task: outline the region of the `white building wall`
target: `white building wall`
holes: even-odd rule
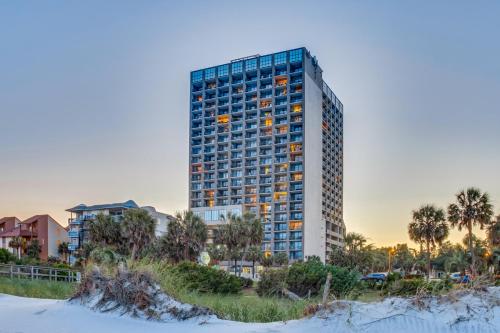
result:
[[[48,244],[47,248],[49,257],[59,257],[58,248],[59,244],[63,242],[69,242],[67,231],[60,225],[55,221],[49,218],[48,229]]]
[[[149,215],[156,221],[155,232],[156,237],[160,237],[166,234],[167,232],[169,223],[173,217],[167,214],[159,212],[153,207],[151,206],[145,206],[140,208],[148,211]]]
[[[305,85],[304,140],[304,214],[303,251],[305,260],[309,256],[319,256],[324,263],[326,257],[325,238],[325,222],[322,218],[322,91],[306,71],[305,76]]]

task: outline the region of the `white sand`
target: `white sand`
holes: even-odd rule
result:
[[[337,303],[334,311],[323,312],[312,318],[300,320],[262,324],[249,324],[220,320],[213,317],[186,321],[169,320],[165,322],[154,322],[122,316],[117,313],[99,313],[77,303],[71,303],[64,301],[24,298],[0,294],[0,333],[121,333],[200,332],[232,333],[237,332],[289,332],[293,333],[306,332],[320,333],[333,332],[338,333],[365,332],[444,333],[450,332],[473,333],[500,332],[500,288],[490,288],[490,292],[480,296],[466,295],[457,300],[443,302],[436,300],[431,301],[427,310],[418,310],[409,299],[393,298],[374,303],[348,302]]]

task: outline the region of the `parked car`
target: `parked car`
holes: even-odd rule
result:
[[[370,273],[360,279],[363,281],[369,281],[382,282],[386,280],[388,275],[388,273],[386,272],[379,272],[375,273]]]
[[[459,272],[455,272],[450,274],[450,279],[451,279],[456,283],[460,283],[465,284],[471,282],[471,276],[468,274],[463,275],[463,274]]]

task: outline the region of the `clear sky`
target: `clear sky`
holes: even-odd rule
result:
[[[424,203],[434,203],[445,208],[459,189],[473,185],[490,192],[498,214],[500,209],[500,2],[492,1],[166,1],[0,1],[0,216],[17,216],[22,219],[38,213],[48,213],[64,224],[69,216],[65,209],[80,203],[118,202],[132,199],[143,205],[154,205],[160,210],[171,213],[187,208],[188,154],[189,72],[249,55],[263,54],[304,46],[317,56],[325,79],[344,103],[345,131],[345,185],[344,217],[348,230],[361,232],[378,245],[408,241],[406,230],[413,209]],[[455,232],[452,240],[461,239]]]

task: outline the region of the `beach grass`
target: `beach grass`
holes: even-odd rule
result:
[[[8,294],[18,296],[35,298],[56,299],[66,299],[72,296],[75,292],[76,284],[74,283],[41,280],[19,279],[15,278],[13,279],[1,277],[0,280],[0,293]]]
[[[306,308],[312,304],[318,304],[318,299],[314,298],[298,301],[293,301],[285,298],[263,297],[258,296],[253,288],[244,289],[241,293],[235,294],[219,294],[195,292],[186,290],[182,285],[182,281],[178,281],[171,273],[166,265],[160,262],[149,262],[147,263],[135,263],[134,268],[151,272],[164,291],[179,301],[208,308],[214,312],[219,317],[225,319],[244,322],[263,322],[284,321],[303,318]]]

